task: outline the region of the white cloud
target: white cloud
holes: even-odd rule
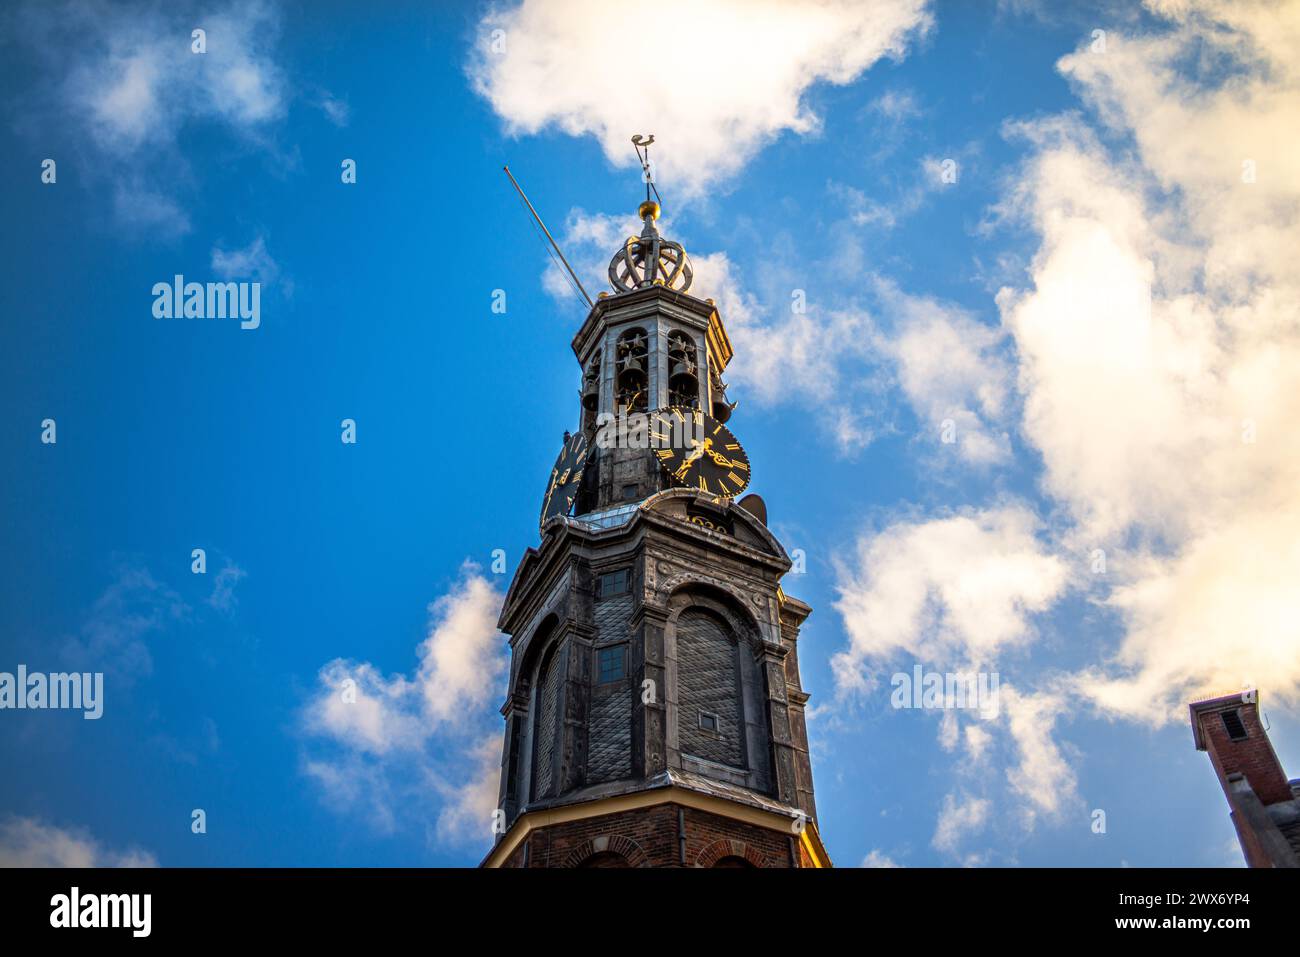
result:
[[[1185,719],[1185,703],[1199,694],[1237,690],[1250,685],[1294,710],[1300,690],[1300,609],[1296,591],[1297,572],[1300,568],[1300,522],[1294,508],[1273,513],[1244,503],[1243,514],[1187,540],[1173,557],[1150,555],[1131,557],[1123,582],[1112,591],[1108,603],[1123,614],[1127,629],[1116,655],[1078,675],[1077,686],[1102,710],[1156,723]]]
[[[195,13],[176,8],[130,11],[94,4],[64,7],[64,29],[76,31],[80,56],[65,78],[63,90],[68,104],[87,127],[102,151],[126,157],[150,145],[173,145],[186,124],[215,119],[242,133],[253,133],[285,112],[287,97],[285,81],[271,54],[279,36],[279,11],[274,5],[256,0],[245,0]],[[190,32],[198,22],[207,33],[207,53],[191,53]]]
[[[211,252],[211,268],[222,278],[244,281],[259,281],[263,283],[272,283],[279,277],[280,271],[278,263],[271,257],[267,249],[264,236],[256,236],[246,247],[230,250],[225,250],[215,245]]]
[[[867,443],[874,434],[868,425],[835,398],[836,385],[846,378],[842,365],[856,355],[868,363],[873,355],[872,326],[867,315],[850,310],[821,317],[814,304],[810,312],[794,313],[787,303],[788,318],[772,322],[752,294],[743,285],[735,267],[725,252],[697,253],[687,248],[695,276],[689,293],[699,298],[715,300],[737,354],[724,377],[748,398],[767,406],[786,401],[802,401],[828,405],[834,431],[854,447]],[[574,208],[566,218],[561,245],[590,295],[608,286],[607,270],[610,259],[629,236],[639,235],[643,224],[633,216],[597,214]],[[550,262],[543,276],[543,286],[560,303],[570,302],[575,295],[559,266]],[[675,239],[670,219],[657,223],[662,235]]]
[[[732,389],[729,397],[767,407],[788,404],[810,406],[844,452],[856,452],[877,436],[878,426],[866,403],[855,401],[865,394],[877,396],[888,386],[875,324],[866,312],[853,306],[836,310],[808,300],[807,289],[791,289],[788,300],[767,308],[745,288],[733,263],[724,251],[691,256],[695,272],[691,294],[715,300],[727,327],[736,354],[724,377]],[[796,295],[803,299],[796,310]]]
[[[771,323],[730,322],[738,357],[734,370],[729,369],[731,378],[742,383],[758,402],[764,405],[801,400],[810,403],[823,403],[835,398],[848,366],[855,360],[868,364],[873,358],[872,340],[874,328],[869,317],[860,310],[822,311],[815,306],[809,311],[789,314]]]
[[[837,307],[809,301],[801,313],[784,304],[768,312],[743,290],[725,253],[697,258],[697,286],[717,298],[738,354],[727,375],[763,406],[792,403],[812,406],[845,451],[857,451],[891,426],[879,421],[875,408],[888,406],[887,398],[895,388],[917,414],[922,441],[938,446],[948,421],[954,426],[954,447],[961,463],[982,466],[1004,463],[1010,456],[1010,439],[1002,424],[1012,373],[1002,350],[1003,333],[978,322],[963,309],[928,297],[908,295],[880,276],[868,275],[858,292],[870,297],[879,315],[888,317],[888,328],[857,303]]]
[[[189,215],[175,200],[144,185],[137,179],[131,178],[114,184],[112,192],[112,202],[113,214],[117,221],[135,232],[171,239],[188,234],[192,229]]]
[[[1292,119],[1300,114],[1300,18],[1282,6],[1170,2],[1151,5],[1172,24],[1156,36],[1110,36],[1104,55],[1084,50],[1061,59],[1060,68],[1110,133],[1132,137],[1133,149],[1110,148],[1077,118],[1052,118],[1010,128],[1033,147],[1030,160],[1004,211],[1035,228],[1042,238],[1027,288],[1002,290],[998,301],[1020,357],[1026,436],[1043,454],[1045,489],[1064,506],[1072,523],[1066,538],[1076,550],[1108,549],[1108,601],[1127,627],[1118,650],[1077,675],[1077,687],[1105,712],[1153,721],[1182,720],[1184,702],[1200,691],[1231,689],[1253,680],[1292,707],[1300,700],[1300,594],[1293,585],[1300,565],[1300,452],[1289,438],[1300,403],[1300,276],[1294,269],[1294,250],[1300,247],[1300,127]],[[1190,74],[1192,58],[1217,58],[1223,69]]]
[[[486,827],[498,805],[501,755],[501,735],[486,735],[471,751],[473,764],[468,773],[454,780],[440,779],[434,784],[444,802],[437,819],[436,830],[439,840],[455,844],[467,844],[483,839]]]
[[[932,842],[933,846],[940,851],[955,854],[961,841],[982,829],[988,820],[991,803],[988,799],[962,794],[960,798],[953,792],[945,795]]]
[[[420,649],[421,663],[418,677],[424,696],[425,712],[436,724],[453,721],[465,713],[481,707],[499,690],[502,661],[502,647],[496,623],[502,597],[485,578],[468,573],[459,590],[435,601],[429,607],[432,625],[429,636]]]
[[[1027,828],[1041,816],[1058,818],[1081,802],[1069,748],[1055,740],[1057,723],[1081,706],[1151,724],[1185,720],[1185,702],[1199,693],[1257,684],[1288,708],[1300,701],[1300,590],[1300,452],[1289,438],[1300,403],[1300,277],[1293,264],[1300,243],[1300,71],[1300,16],[1284,5],[1246,4],[1230,7],[1192,0],[1149,3],[1169,24],[1151,35],[1109,33],[1105,54],[1083,49],[1058,64],[1100,124],[1076,112],[1007,125],[1012,139],[1028,145],[1028,158],[998,211],[1004,223],[1035,230],[1041,241],[1023,284],[1002,289],[996,299],[1014,348],[1024,438],[1043,458],[1042,486],[1053,508],[1052,545],[1077,556],[1105,548],[1107,573],[1091,582],[1097,600],[1116,613],[1123,632],[1116,646],[1081,632],[1077,650],[1093,659],[1071,672],[1041,672],[1034,682],[1001,683],[999,722],[966,725],[961,770],[991,790],[1002,772]],[[851,645],[834,659],[842,691],[870,688],[869,665],[905,653],[924,661],[1005,651],[1028,640],[1026,611],[1049,609],[1066,591],[1067,568],[1025,536],[1033,521],[1026,512],[1003,534],[952,526],[953,518],[899,524],[863,541],[840,598]],[[951,852],[987,819],[985,799],[948,795],[936,830],[934,847]],[[949,391],[979,397],[984,376],[938,376],[924,365],[930,353],[924,324],[916,327],[925,389],[908,389],[908,362],[902,363],[903,387],[915,400]],[[998,570],[984,587],[961,587],[966,563]],[[1004,403],[997,375],[987,401],[968,405],[995,419]],[[965,327],[954,330],[977,353],[992,345],[987,334]],[[954,746],[958,720],[941,724],[941,743]],[[991,767],[1004,735],[1010,757],[1007,768]],[[946,541],[950,559],[935,558],[934,541]]]
[[[905,187],[889,200],[880,200],[868,195],[865,191],[842,183],[832,182],[828,187],[830,194],[838,206],[842,207],[849,221],[856,227],[873,228],[888,231],[897,226],[899,222],[918,210],[927,197],[929,191],[923,183],[917,182]],[[861,270],[855,262],[847,272],[854,275]],[[852,243],[844,242],[843,246],[846,251],[853,251]]]
[[[417,649],[420,661],[413,678],[399,674],[388,678],[370,663],[335,659],[320,669],[319,687],[303,711],[302,730],[325,744],[327,753],[305,759],[303,772],[318,784],[326,802],[342,812],[362,811],[379,830],[392,831],[404,823],[424,821],[432,839],[464,843],[487,838],[496,797],[501,739],[491,698],[501,687],[506,662],[505,643],[495,625],[502,597],[474,565],[466,563],[453,590],[429,604],[429,633]],[[432,793],[442,796],[442,802],[431,800]]]
[[[141,142],[159,125],[163,112],[159,99],[158,83],[160,68],[147,54],[138,53],[117,59],[106,68],[111,72],[106,86],[95,89],[86,84],[87,89],[78,91],[77,100],[92,119],[97,137],[114,145],[123,144],[129,146]]]
[[[430,734],[483,706],[498,689],[503,663],[496,622],[501,596],[474,566],[467,564],[455,589],[429,604],[429,634],[417,649],[421,661],[413,679],[400,674],[386,679],[371,663],[337,659],[324,666],[320,673],[321,690],[308,709],[309,726],[356,750],[378,754],[419,748]]]
[[[873,112],[896,124],[920,115],[921,110],[912,92],[904,89],[886,91],[870,103],[868,108]]]
[[[1300,453],[1289,439],[1300,404],[1300,279],[1293,262],[1300,240],[1300,125],[1300,24],[1266,5],[1150,4],[1170,25],[1150,36],[1109,34],[1106,54],[1083,51],[1063,58],[1059,67],[1091,110],[1007,125],[1013,140],[1028,146],[1028,159],[999,210],[1005,223],[1031,229],[1042,239],[1026,277],[998,293],[1002,332],[947,304],[897,293],[880,315],[900,316],[890,327],[856,305],[817,303],[801,315],[747,293],[725,253],[696,254],[696,293],[718,299],[739,351],[728,377],[760,403],[799,402],[817,406],[842,441],[868,443],[881,426],[866,409],[887,373],[923,422],[953,417],[968,464],[1002,463],[1011,455],[1008,417],[1021,413],[1021,438],[1041,456],[1052,525],[1044,543],[1039,521],[1024,505],[1004,505],[893,525],[861,542],[857,561],[843,574],[840,603],[850,643],[833,661],[841,694],[871,688],[871,669],[904,655],[956,668],[1033,651],[1033,617],[1064,597],[1071,571],[1059,556],[1106,548],[1109,568],[1092,593],[1119,615],[1124,631],[1117,648],[1089,635],[1077,647],[1094,660],[1073,673],[1004,684],[1000,722],[943,725],[943,741],[986,770],[993,758],[1008,755],[1007,786],[1030,827],[1039,816],[1058,817],[1080,799],[1068,748],[1054,739],[1069,702],[1090,702],[1103,713],[1153,721],[1182,720],[1185,701],[1198,692],[1257,682],[1287,705],[1300,701],[1300,591]],[[981,823],[979,798],[952,805],[956,823],[936,833],[936,846],[956,848],[955,832]],[[847,202],[849,217],[864,225],[890,225],[892,207]],[[620,240],[640,226],[607,220],[597,276]],[[622,151],[623,133],[595,132]],[[1221,68],[1193,73],[1188,67],[1213,61]],[[874,295],[888,299],[891,286],[878,282]],[[935,156],[921,167],[939,173]]]
[[[897,523],[859,541],[856,565],[842,570],[837,607],[849,636],[849,647],[831,658],[839,694],[868,691],[872,686],[870,667],[894,662],[905,655],[945,672],[977,670],[994,665],[1000,652],[1031,642],[1035,634],[1029,615],[1045,610],[1063,592],[1067,577],[1063,562],[1046,551],[1036,538],[1037,519],[1022,505],[1011,504],[983,511],[968,511],[926,521]]]
[[[901,866],[893,859],[878,849],[872,849],[864,858],[860,866],[864,868],[898,868]]]
[[[961,460],[972,465],[988,465],[1008,461],[1011,453],[1009,436],[994,425],[1002,416],[1013,373],[999,351],[1003,337],[1001,331],[978,322],[962,309],[925,297],[907,296],[883,280],[876,284],[887,312],[896,317],[897,331],[892,337],[878,337],[878,349],[895,360],[900,386],[922,423],[923,433],[932,441],[942,441],[946,424],[953,425],[952,442]]]
[[[272,138],[295,96],[293,85],[278,61],[281,32],[280,5],[270,0],[233,0],[204,6],[191,2],[141,5],[89,1],[26,5],[13,17],[14,35],[28,47],[42,68],[43,81],[25,93],[16,111],[29,113],[22,122],[47,142],[66,133],[79,150],[89,148],[88,162],[80,164],[83,183],[109,198],[115,226],[156,239],[172,239],[190,232],[190,218],[179,195],[196,186],[194,172],[180,145],[183,137],[197,130],[214,131],[243,146],[261,150],[283,160]],[[325,92],[317,98],[323,113],[335,125],[346,123],[346,106]],[[191,52],[191,30],[206,30],[206,53]]]
[[[244,570],[234,563],[227,560],[213,578],[213,590],[206,601],[210,606],[224,612],[232,612],[237,602],[234,593],[236,584],[248,575]]]
[[[225,279],[237,281],[256,281],[267,287],[272,287],[286,300],[292,297],[295,285],[291,277],[283,275],[279,263],[269,254],[265,236],[257,235],[245,247],[227,250],[218,245],[214,246],[211,252],[211,267],[216,274]],[[263,287],[262,294],[266,294],[268,290]]]
[[[724,378],[735,388],[729,395],[769,407],[787,403],[810,407],[843,451],[851,454],[871,443],[884,426],[873,410],[893,387],[899,389],[920,420],[921,438],[937,446],[946,420],[954,424],[957,459],[968,465],[1002,464],[1010,455],[1010,441],[1003,424],[1012,376],[1003,348],[1004,333],[978,322],[962,308],[927,297],[908,295],[891,282],[871,273],[860,277],[857,292],[870,297],[890,320],[888,330],[881,327],[866,309],[854,303],[822,303],[804,287],[788,290],[788,300],[765,304],[746,288],[733,262],[726,253],[688,251],[694,271],[691,295],[715,301],[737,353]],[[596,214],[574,208],[566,218],[560,244],[590,295],[606,286],[609,258],[643,226],[634,216]],[[560,267],[551,261],[543,274],[543,287],[561,304],[573,302],[574,292]],[[675,239],[670,219],[658,223],[662,234]],[[847,188],[832,184],[831,195],[842,196]]]
[[[322,688],[309,708],[308,725],[311,730],[331,737],[351,750],[381,755],[393,750],[414,750],[422,744],[427,733],[418,701],[418,685],[400,674],[388,680],[368,662],[359,663],[337,659],[322,667],[319,677]]]
[[[346,127],[350,119],[350,109],[347,103],[324,92],[316,103],[332,124],[341,128]]]
[[[302,773],[317,786],[322,803],[340,815],[359,814],[373,830],[383,834],[391,834],[398,828],[402,807],[418,807],[421,796],[427,797],[421,785],[412,786],[403,782],[394,782],[391,767],[369,760],[354,751],[339,754],[327,759],[307,759],[302,764]]]
[[[671,184],[677,196],[699,194],[707,185],[732,175],[763,145],[786,130],[803,135],[818,131],[821,122],[803,98],[814,83],[848,84],[883,57],[902,58],[909,42],[931,26],[925,0],[709,0],[692,4],[671,31],[671,42],[653,42],[641,32],[628,8],[595,0],[526,0],[520,5],[492,11],[479,26],[481,38],[469,68],[473,83],[514,133],[532,134],[553,127],[574,136],[595,135],[611,162],[623,167],[636,164],[629,137],[636,133],[654,133],[661,148],[654,149],[661,184]]]
[[[634,215],[616,215],[593,213],[574,207],[566,217],[561,248],[589,295],[595,299],[599,291],[609,290],[608,269],[609,262],[628,237],[641,234],[642,224]],[[557,261],[549,258],[542,280],[544,289],[560,303],[570,303],[578,298],[569,278]],[[661,233],[668,228],[668,221],[660,222]]]
[[[970,723],[963,729],[966,752],[972,761],[978,762],[983,759],[993,741],[993,737],[989,730],[977,723]]]
[[[120,851],[107,848],[85,832],[65,829],[29,817],[9,817],[0,823],[0,868],[57,868],[158,867],[155,855],[136,848]]]
[[[999,704],[1006,717],[1009,733],[1016,748],[1017,764],[1008,772],[1008,784],[1026,810],[1025,829],[1031,829],[1038,813],[1058,818],[1062,811],[1079,802],[1076,774],[1053,737],[1054,724],[1067,708],[1064,696],[1052,692],[1022,693],[1007,682],[999,687]]]
[[[63,648],[63,656],[70,666],[81,671],[105,670],[117,679],[128,683],[135,678],[152,673],[152,658],[146,638],[167,626],[188,616],[190,609],[177,593],[155,579],[147,568],[123,564],[117,571],[115,580],[96,599],[76,636],[67,640]]]
[[[1031,829],[1038,814],[1056,815],[1077,796],[1074,775],[1050,734],[1061,702],[1054,695],[1018,693],[1000,673],[1011,654],[1027,660],[1037,636],[1032,617],[1050,608],[1067,590],[1067,566],[1039,540],[1039,522],[1026,506],[1014,503],[984,510],[969,510],[946,517],[896,523],[859,541],[855,563],[840,568],[837,608],[849,637],[849,646],[831,657],[839,700],[892,693],[877,675],[909,670],[912,661],[935,674],[985,673],[997,700],[983,718],[950,707],[938,712],[940,749],[954,753],[965,746],[957,768],[987,792],[998,785],[999,775],[988,775],[998,741],[1006,740],[1018,759],[1005,778],[1025,830]],[[933,845],[953,854],[962,835],[983,825],[990,798],[966,796],[960,804],[949,794],[940,817]]]

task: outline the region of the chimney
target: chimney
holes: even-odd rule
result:
[[[1232,783],[1229,779],[1240,774],[1264,806],[1293,800],[1293,793],[1266,731],[1258,719],[1258,691],[1249,691],[1193,702],[1190,706],[1190,715],[1197,749],[1207,751],[1226,796],[1232,804]]]

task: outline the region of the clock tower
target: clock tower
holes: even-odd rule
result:
[[[510,637],[511,661],[494,847],[482,863],[488,867],[830,867],[818,830],[798,660],[798,630],[812,609],[780,587],[792,561],[767,526],[766,506],[750,488],[750,461],[732,428],[732,408],[722,376],[733,350],[715,302],[690,295],[693,270],[684,248],[658,233],[659,204],[647,198],[638,211],[644,228],[619,249],[608,267],[612,292],[602,292],[571,343],[582,375],[576,428],[565,440],[544,490],[539,545],[526,551],[509,589],[498,625]]]

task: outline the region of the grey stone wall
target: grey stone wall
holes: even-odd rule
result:
[[[631,776],[631,691],[627,678],[618,682],[593,688],[590,713],[587,784],[591,784],[623,779]]]

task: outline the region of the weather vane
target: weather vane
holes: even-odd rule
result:
[[[636,134],[632,138],[646,185],[646,198],[637,211],[644,225],[641,235],[629,237],[610,262],[608,274],[614,292],[623,292],[660,284],[684,293],[690,287],[693,277],[693,269],[682,244],[663,239],[654,223],[660,217],[662,201],[655,185],[648,153],[655,136]]]
[[[655,142],[655,138],[653,134],[644,137],[638,134],[632,136],[631,140],[636,151],[646,185],[646,200],[650,202],[652,190],[655,199],[662,207],[662,200],[653,181],[652,169],[649,160],[649,146]]]

